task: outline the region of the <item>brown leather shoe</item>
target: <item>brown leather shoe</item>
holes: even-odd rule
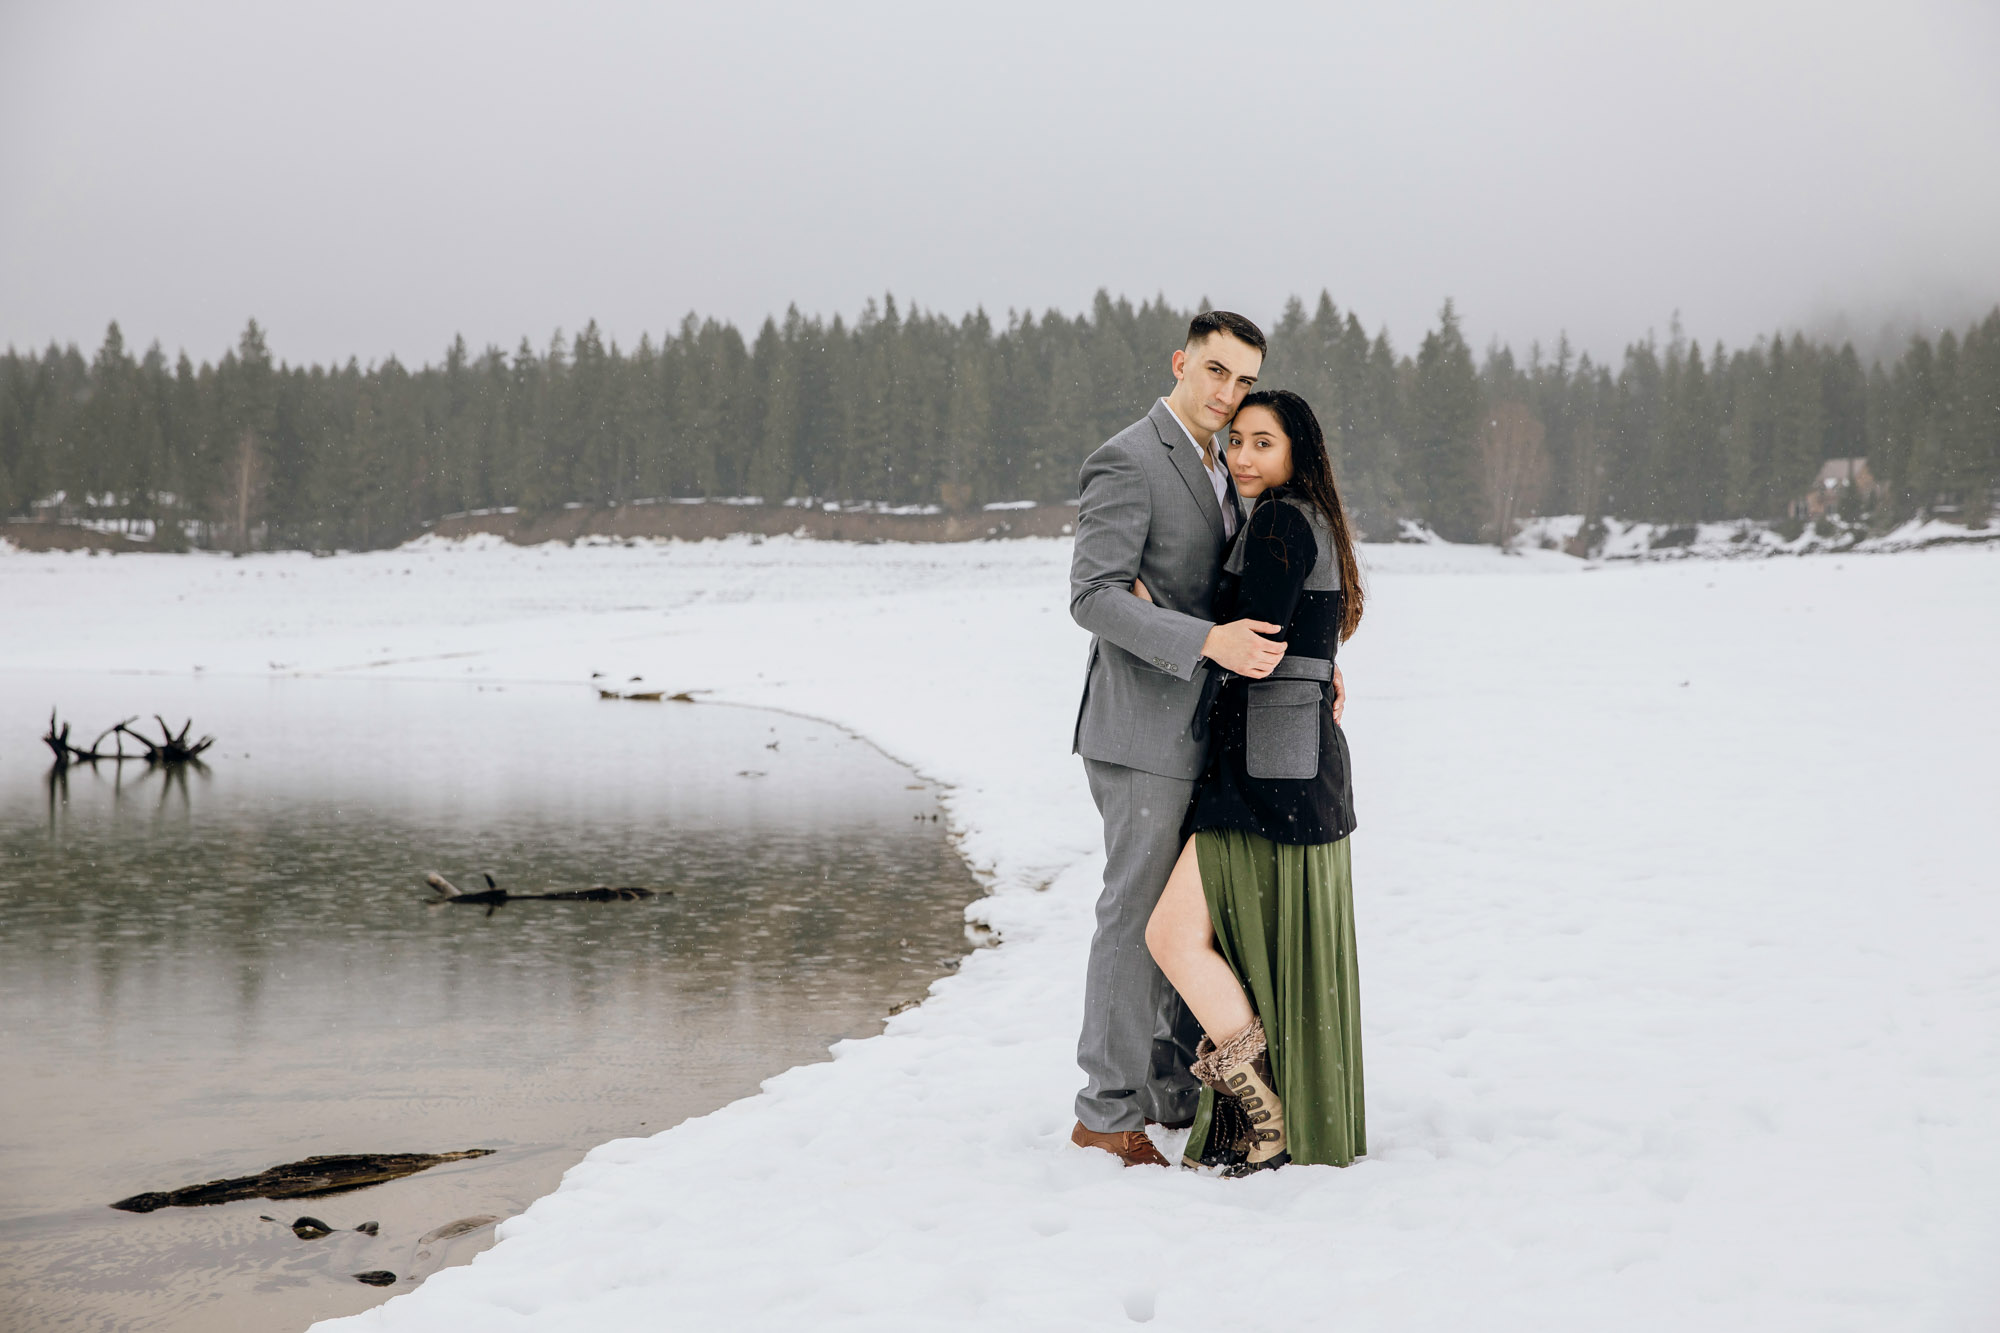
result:
[[[1089,1130],[1079,1121],[1070,1137],[1076,1146],[1102,1149],[1118,1157],[1126,1167],[1144,1165],[1165,1167],[1169,1165],[1143,1130],[1105,1133]]]

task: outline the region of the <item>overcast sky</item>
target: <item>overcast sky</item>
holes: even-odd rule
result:
[[[1679,316],[1691,336],[1741,343],[1775,327],[1848,325],[1865,337],[1887,320],[1959,323],[2000,301],[2000,12],[1994,0],[1682,0],[1659,4],[923,4],[688,5],[159,3],[0,0],[0,344],[97,343],[113,317],[131,340],[212,359],[256,316],[285,360],[435,360],[454,333],[508,347],[595,319],[625,344],[695,311],[753,325],[788,306],[849,316],[882,291],[935,310],[1085,309],[1096,289],[1187,304],[1202,296],[1260,319],[1322,288],[1409,351],[1449,295],[1476,342],[1571,339],[1603,355]]]

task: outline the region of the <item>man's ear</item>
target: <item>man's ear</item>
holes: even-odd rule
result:
[[[1171,367],[1174,378],[1178,381],[1184,378],[1187,360],[1187,353],[1184,347],[1173,352],[1171,359]]]

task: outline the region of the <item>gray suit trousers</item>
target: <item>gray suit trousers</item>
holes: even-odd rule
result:
[[[1110,1132],[1141,1129],[1146,1118],[1172,1123],[1192,1117],[1201,1086],[1188,1070],[1201,1029],[1151,957],[1144,938],[1145,928],[1181,850],[1180,830],[1194,784],[1191,779],[1167,777],[1098,760],[1084,759],[1087,779],[1105,826],[1107,866],[1088,963],[1084,1020],[1077,1056],[1088,1082],[1076,1099],[1076,1117],[1090,1130]]]

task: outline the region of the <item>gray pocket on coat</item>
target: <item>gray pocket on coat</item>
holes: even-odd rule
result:
[[[1252,682],[1248,688],[1246,731],[1246,768],[1250,777],[1269,779],[1302,779],[1316,777],[1319,768],[1320,712],[1324,705],[1322,687],[1315,681],[1284,679]]]

